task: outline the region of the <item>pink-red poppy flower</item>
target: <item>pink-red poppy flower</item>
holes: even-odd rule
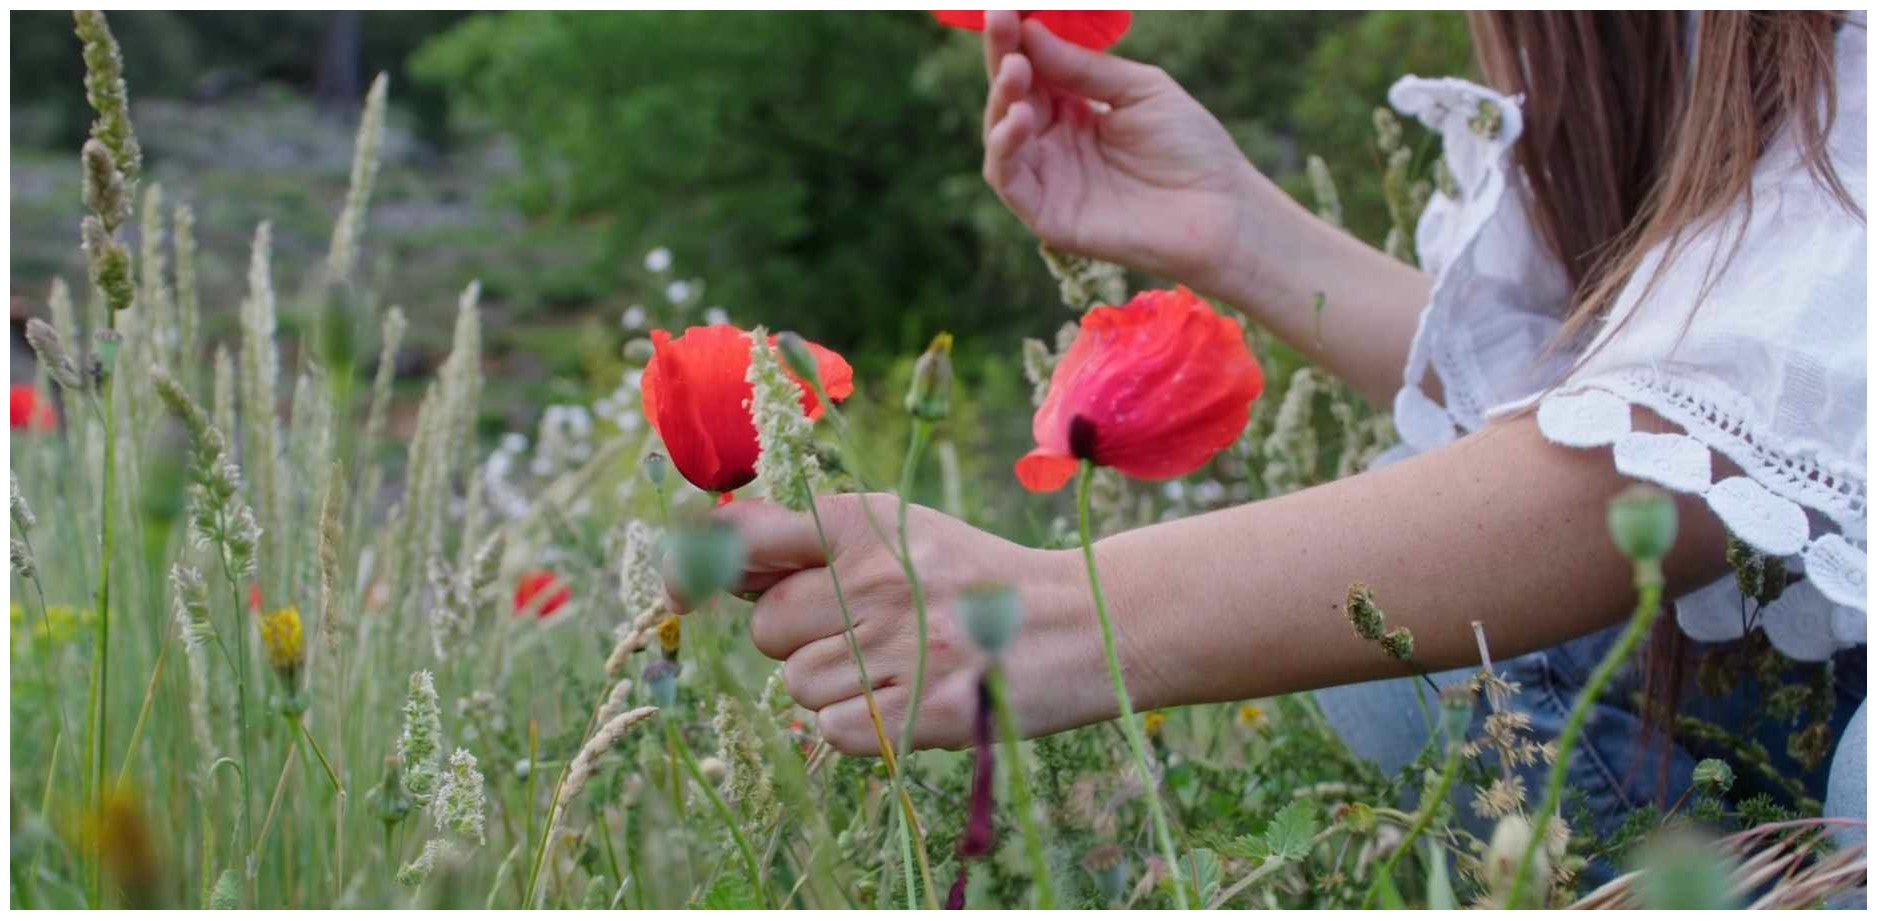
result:
[[[1198,469],[1237,438],[1248,421],[1251,402],[1262,392],[1263,376],[1237,322],[1218,313],[1185,287],[1141,292],[1123,307],[1097,306],[1084,315],[1079,335],[1055,367],[1046,397],[1032,420],[1036,447],[1016,463],[1016,475],[1032,491],[1054,491],[1069,482],[1084,459],[1134,477],[1152,479],[1178,477]]]
[[[12,384],[10,394],[11,430],[50,431],[57,427],[58,417],[52,402],[39,392],[38,388],[31,384]]]
[[[1077,11],[1057,10],[1053,11],[1019,11],[1020,19],[1036,19],[1055,35],[1073,43],[1097,51],[1105,50],[1115,44],[1129,28],[1132,18],[1132,11]],[[973,31],[983,31],[985,24],[985,11],[932,11],[933,16],[943,25]]]
[[[727,324],[692,327],[675,338],[662,329],[653,331],[654,356],[645,369],[641,384],[645,415],[664,442],[672,464],[687,480],[701,489],[724,495],[754,480],[760,447],[749,407],[753,389],[747,378],[752,344],[749,333]],[[841,401],[853,392],[853,369],[839,354],[810,342],[823,387],[832,400]],[[811,387],[795,377],[802,391],[803,411],[813,420],[824,412]]]
[[[565,606],[571,599],[571,590],[552,570],[540,569],[525,573],[519,581],[514,597],[514,610],[516,614],[534,613],[540,618],[546,618]]]

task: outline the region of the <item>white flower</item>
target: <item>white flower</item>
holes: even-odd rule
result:
[[[649,271],[657,273],[662,273],[668,270],[672,263],[672,254],[668,248],[661,246],[649,251],[646,255],[644,261],[645,268]]]
[[[724,325],[729,323],[730,319],[726,310],[721,307],[711,307],[705,313],[705,320],[708,325]]]
[[[682,280],[675,280],[666,286],[665,295],[669,302],[675,305],[682,305],[691,299],[692,293],[692,287],[689,282]]]
[[[642,305],[634,304],[622,313],[620,322],[623,329],[634,330],[641,328],[646,320],[646,310]]]
[[[502,451],[509,454],[518,454],[527,450],[528,444],[527,436],[517,432],[508,432],[503,435],[498,445]]]

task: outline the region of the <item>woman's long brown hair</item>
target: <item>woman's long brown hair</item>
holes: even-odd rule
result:
[[[1667,265],[1691,232],[1710,225],[1739,200],[1752,207],[1752,174],[1757,161],[1781,131],[1793,132],[1805,168],[1855,216],[1864,216],[1827,159],[1826,138],[1836,111],[1834,38],[1845,17],[1835,12],[1704,12],[1693,15],[1675,12],[1495,12],[1468,14],[1480,66],[1489,81],[1508,94],[1523,94],[1523,131],[1515,152],[1532,194],[1529,208],[1542,238],[1565,268],[1575,290],[1555,346],[1577,341],[1603,317],[1652,249],[1665,248]],[[1665,794],[1669,758],[1667,730],[1680,707],[1691,646],[1671,620],[1663,619],[1652,634],[1644,677],[1643,746],[1657,750],[1658,796]],[[1731,252],[1706,267],[1711,285]]]
[[[1805,167],[1853,213],[1862,216],[1828,160],[1825,141],[1836,109],[1833,38],[1844,17],[1834,12],[1701,12],[1580,12],[1495,11],[1469,13],[1479,63],[1488,80],[1509,94],[1524,94],[1523,129],[1515,154],[1529,184],[1534,222],[1576,289],[1560,339],[1571,340],[1604,315],[1649,251],[1664,245],[1672,255],[1692,230],[1711,222],[1739,200],[1750,201],[1754,165],[1782,129],[1793,130]]]

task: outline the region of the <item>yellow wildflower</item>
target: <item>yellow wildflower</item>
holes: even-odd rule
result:
[[[660,622],[657,629],[657,635],[664,655],[669,659],[676,658],[679,650],[681,635],[680,618],[673,613]]]
[[[1158,736],[1166,721],[1167,717],[1161,712],[1149,712],[1143,716],[1143,724],[1146,734],[1151,737]]]
[[[1269,724],[1269,719],[1263,710],[1255,704],[1248,703],[1240,706],[1237,711],[1236,721],[1241,728],[1251,731],[1258,731],[1266,728]]]
[[[262,642],[269,664],[277,670],[290,675],[304,662],[305,652],[301,618],[296,606],[288,606],[263,615],[259,625]]]

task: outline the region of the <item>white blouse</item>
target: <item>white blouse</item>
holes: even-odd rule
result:
[[[1761,612],[1758,625],[1789,658],[1814,661],[1866,640],[1866,226],[1806,171],[1791,132],[1777,139],[1753,171],[1752,210],[1739,203],[1719,222],[1689,239],[1666,268],[1660,248],[1646,259],[1590,342],[1591,358],[1563,352],[1542,358],[1571,292],[1564,273],[1528,220],[1525,181],[1514,160],[1513,145],[1523,126],[1519,101],[1463,80],[1404,77],[1389,92],[1389,102],[1441,135],[1459,196],[1435,195],[1420,220],[1416,240],[1424,268],[1436,276],[1393,408],[1402,444],[1378,463],[1438,447],[1503,416],[1536,406],[1538,427],[1550,441],[1581,448],[1609,448],[1623,474],[1702,497],[1738,538],[1806,575]],[[1865,15],[1859,11],[1840,28],[1836,41],[1837,112],[1827,140],[1832,165],[1862,212],[1866,203]],[[1741,596],[1732,575],[1676,600],[1677,621],[1692,639],[1714,642],[1739,638],[1746,630]],[[1669,435],[1631,430],[1632,407],[1644,407],[1682,429]],[[1730,460],[1746,474],[1715,479],[1713,455]],[[1445,406],[1421,389],[1430,372],[1439,380]]]

